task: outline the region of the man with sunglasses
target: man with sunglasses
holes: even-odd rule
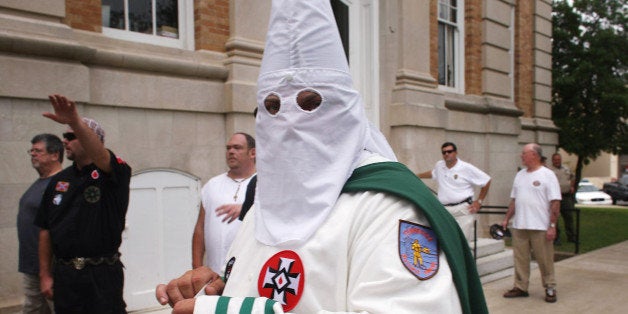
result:
[[[433,178],[438,184],[438,191],[437,195],[439,200],[449,212],[455,218],[466,237],[469,241],[473,239],[473,227],[474,215],[481,207],[490,187],[491,177],[484,172],[473,165],[457,158],[457,148],[455,144],[451,142],[445,142],[441,147],[441,152],[443,156],[443,160],[437,162],[433,170],[416,174],[420,178]],[[473,200],[474,192],[474,188],[479,186],[481,188],[477,199]]]
[[[74,102],[61,95],[51,95],[49,98],[55,113],[45,112],[44,116],[67,126],[63,141],[68,159],[72,160],[73,164],[54,176],[44,193],[40,209],[35,222],[41,229],[39,236],[39,250],[41,289],[45,296],[53,299],[56,313],[126,313],[126,305],[123,299],[123,266],[119,259],[119,248],[129,200],[129,188],[131,169],[124,161],[104,146],[105,133],[99,123],[94,120],[79,116]]]

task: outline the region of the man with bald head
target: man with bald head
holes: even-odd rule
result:
[[[556,236],[556,225],[559,215],[561,195],[559,183],[554,173],[541,163],[542,149],[537,143],[531,143],[524,146],[521,154],[521,158],[524,169],[520,170],[515,177],[511,192],[511,200],[502,227],[507,228],[512,217],[512,223],[511,230],[514,255],[515,273],[514,287],[503,295],[505,298],[528,297],[531,254],[533,251],[542,276],[542,283],[545,290],[545,301],[552,303],[557,301],[554,265],[554,255],[553,242]]]

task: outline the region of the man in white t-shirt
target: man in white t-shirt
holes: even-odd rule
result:
[[[234,133],[226,145],[226,162],[230,170],[212,178],[204,185],[201,191],[201,206],[193,235],[192,248],[192,267],[208,266],[218,272],[222,272],[225,262],[225,258],[241,222],[238,218],[245,196],[248,183],[256,171],[255,162],[255,139],[247,133]]]
[[[485,198],[490,186],[491,181],[491,177],[481,170],[473,165],[457,158],[457,148],[455,144],[451,142],[447,142],[441,145],[441,152],[443,156],[443,160],[438,161],[433,170],[417,174],[418,178],[433,178],[438,184],[438,189],[437,196],[439,200],[449,212],[456,220],[468,240],[473,240],[473,223],[475,218],[475,214],[481,207],[482,203]],[[481,188],[477,199],[473,200],[475,186]]]
[[[511,193],[511,201],[502,226],[507,229],[509,221],[513,218],[511,229],[515,269],[515,280],[513,288],[504,294],[504,298],[528,297],[531,252],[533,251],[541,273],[543,285],[546,291],[545,301],[551,303],[557,301],[554,265],[554,256],[553,241],[556,236],[556,225],[560,212],[561,190],[555,174],[549,169],[543,166],[541,161],[542,151],[538,144],[531,143],[524,146],[521,156],[522,162],[525,168],[519,171],[515,177]]]

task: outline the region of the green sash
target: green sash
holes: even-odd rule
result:
[[[391,194],[411,202],[421,209],[437,236],[440,244],[446,256],[460,300],[461,307],[464,313],[488,313],[485,299],[477,271],[475,261],[465,237],[454,219],[434,196],[421,180],[412,173],[405,165],[395,162],[384,162],[367,165],[356,169],[343,188],[342,192],[376,191]]]

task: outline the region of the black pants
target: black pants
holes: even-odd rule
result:
[[[573,194],[562,194],[562,199],[560,203],[560,213],[562,217],[565,224],[565,230],[567,237],[568,241],[575,242],[576,236],[574,225],[574,219],[573,217],[575,209],[575,202]],[[560,231],[560,229],[557,222],[557,235]]]
[[[55,264],[54,269],[53,297],[56,314],[73,313],[96,313],[101,314],[108,313],[113,314],[126,313],[126,304],[123,299],[123,290],[124,280],[123,267],[122,263],[118,261],[113,265],[102,264],[97,266],[87,265],[83,269],[79,270],[75,269],[72,265],[67,265]]]

